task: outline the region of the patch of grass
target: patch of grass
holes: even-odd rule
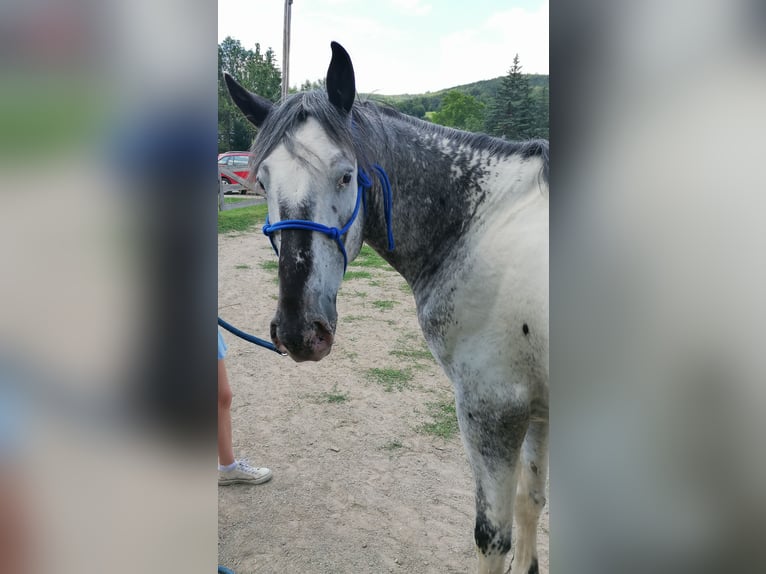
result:
[[[406,293],[412,293],[412,290],[410,286],[405,282],[400,286],[400,290]]]
[[[268,211],[266,203],[258,205],[218,212],[218,234],[226,233],[246,231],[264,222]]]
[[[362,247],[358,256],[350,265],[353,267],[376,268],[388,268],[389,264],[369,246],[365,244]]]
[[[392,300],[378,300],[372,302],[372,305],[379,309],[384,310],[388,310],[393,308],[396,302]]]
[[[377,280],[371,280],[369,283],[370,286],[378,287],[381,286],[381,282]]]
[[[246,201],[253,198],[242,196],[238,197],[234,197],[226,196],[224,199],[225,204],[232,204],[242,202],[242,201]]]
[[[434,360],[431,352],[427,349],[397,349],[392,351],[388,354],[395,356],[415,360],[425,359],[426,360]]]
[[[371,279],[371,274],[367,271],[347,271],[344,276],[344,279],[348,280],[359,279]]]
[[[332,403],[342,403],[348,400],[349,396],[348,394],[337,390],[337,385],[334,385],[332,390],[328,392],[321,393],[320,397],[323,402]]]
[[[251,269],[251,266],[247,264],[237,264],[239,265],[235,265],[235,269]]]
[[[260,263],[260,267],[265,270],[270,271],[278,271],[279,265],[278,261],[272,260],[268,260]]]
[[[401,391],[411,386],[409,384],[413,377],[411,370],[406,370],[387,368],[373,368],[367,370],[367,378],[383,386],[386,392],[391,392],[395,389]]]
[[[399,449],[403,447],[403,445],[399,439],[394,439],[383,446],[382,449],[390,452]]]
[[[348,315],[342,319],[342,321],[347,322],[353,322],[363,320],[371,319],[371,317],[362,315]]]
[[[446,440],[455,436],[459,430],[456,414],[455,404],[453,400],[444,400],[444,401],[428,404],[429,414],[434,422],[422,424],[417,430],[422,433],[440,437]]]
[[[367,293],[362,291],[352,291],[354,292],[350,292],[349,295],[357,297],[361,297],[363,298],[367,297]]]

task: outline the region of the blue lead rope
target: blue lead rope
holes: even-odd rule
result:
[[[287,355],[278,350],[276,346],[269,342],[239,330],[219,317],[217,319],[218,324],[226,330],[244,340],[275,352],[281,356]]]
[[[361,167],[358,171],[358,191],[354,211],[347,223],[340,230],[336,227],[331,227],[309,220],[300,220],[290,219],[271,224],[268,215],[262,231],[269,239],[276,254],[279,254],[273,236],[275,232],[286,229],[299,229],[318,232],[327,236],[336,241],[343,257],[344,263],[344,274],[348,265],[347,253],[342,238],[350,229],[358,215],[360,204],[364,204],[364,211],[367,211],[366,191],[372,187],[372,181],[365,171]],[[389,251],[394,250],[394,242],[392,228],[392,194],[389,180],[384,168],[374,163],[373,168],[379,179],[383,190],[384,214],[386,225]]]

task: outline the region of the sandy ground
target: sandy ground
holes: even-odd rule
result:
[[[224,334],[229,347],[227,365],[234,396],[232,411],[235,455],[272,469],[275,477],[268,484],[219,487],[219,562],[241,573],[471,573],[476,571],[473,531],[474,508],[472,475],[458,435],[445,439],[423,430],[422,425],[433,422],[434,405],[448,404],[453,398],[451,384],[432,358],[421,352],[426,349],[416,318],[414,300],[403,279],[391,269],[370,269],[370,278],[346,279],[338,297],[339,320],[333,353],[319,363],[297,363]],[[262,267],[276,260],[267,240],[257,231],[219,237],[219,314],[237,326],[268,339],[268,326],[276,306],[276,271]],[[548,573],[548,508],[546,504],[539,528],[540,572]],[[387,383],[376,381],[370,369],[391,369],[412,374],[411,381]]]

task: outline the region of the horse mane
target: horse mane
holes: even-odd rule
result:
[[[251,173],[256,174],[261,159],[266,157],[282,142],[292,154],[295,149],[294,131],[309,117],[313,117],[322,125],[331,141],[340,147],[353,152],[360,166],[369,172],[370,165],[381,161],[381,155],[385,152],[378,143],[396,137],[394,122],[385,122],[385,118],[392,118],[413,126],[419,131],[449,139],[459,146],[465,145],[476,150],[485,151],[494,156],[505,156],[518,155],[525,159],[539,156],[543,162],[543,177],[547,182],[549,170],[549,144],[547,140],[510,141],[480,133],[467,132],[425,121],[402,113],[387,104],[370,99],[356,100],[353,105],[350,119],[331,104],[324,90],[316,90],[292,94],[280,105],[274,107],[265,120],[252,147],[256,163]]]

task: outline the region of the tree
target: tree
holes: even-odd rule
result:
[[[484,112],[485,106],[474,97],[456,90],[452,90],[445,94],[442,100],[440,108],[429,117],[435,123],[460,129],[471,131],[480,131],[484,123]]]
[[[223,79],[223,71],[229,72],[243,87],[275,102],[279,99],[281,91],[281,73],[276,64],[276,56],[270,47],[265,53],[261,53],[260,44],[256,43],[254,51],[245,49],[238,40],[228,37],[218,45],[218,151],[245,150],[249,148],[256,133],[255,127],[247,121],[236,106],[232,103]]]
[[[301,84],[297,91],[303,92],[307,91],[318,90],[326,90],[326,80],[323,78],[319,78],[318,80],[312,81],[307,80]]]
[[[516,54],[511,68],[507,76],[503,78],[502,82],[486,120],[485,128],[488,133],[510,139],[527,139],[533,137],[536,130],[535,121],[535,104],[532,97],[528,79],[521,72],[521,67],[518,54]]]
[[[536,98],[534,110],[535,112],[535,128],[534,137],[549,139],[549,95],[547,87],[543,87],[540,91],[540,95]]]

